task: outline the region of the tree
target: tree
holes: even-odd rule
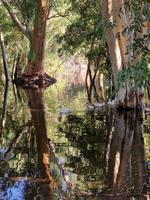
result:
[[[23,83],[27,85],[31,85],[37,84],[35,85],[45,86],[55,82],[55,79],[47,75],[44,70],[44,57],[45,43],[46,27],[50,9],[50,3],[52,3],[48,0],[41,0],[33,1],[32,3],[29,1],[24,0],[23,2],[18,1],[14,1],[2,0],[3,4],[7,10],[13,21],[18,28],[24,35],[27,39],[28,39],[30,48],[28,56],[28,62],[26,67],[25,72],[21,78],[14,81],[17,83]],[[19,13],[17,13],[13,10],[13,6],[14,6],[18,7],[20,11],[21,17],[23,19],[24,23],[22,23],[17,15]],[[28,13],[28,5],[29,7],[30,5],[29,10],[31,10],[34,15],[32,24],[30,24],[31,17]],[[22,10],[22,5],[20,6],[21,3],[26,6],[25,10]],[[31,32],[30,30],[30,25],[32,30]]]
[[[102,15],[100,11],[101,5],[101,1],[96,0],[94,1],[88,0],[80,2],[80,4],[78,0],[70,0],[70,6],[67,11],[73,15],[73,19],[69,25],[68,25],[66,30],[64,34],[60,36],[58,41],[62,43],[62,52],[68,52],[72,54],[76,53],[81,56],[84,57],[87,63],[87,70],[85,80],[87,91],[88,99],[91,104],[94,100],[99,101],[104,100],[106,95],[104,95],[104,82],[103,78],[105,73],[105,78],[108,78],[109,74],[107,68],[109,68],[107,51],[106,44],[103,38],[105,34],[106,25],[102,24]]]
[[[141,88],[144,82],[140,85],[136,85],[136,82],[134,81],[135,77],[129,77],[130,73],[130,69],[135,69],[139,64],[145,57],[149,51],[146,41],[149,37],[149,27],[147,24],[148,19],[145,14],[147,4],[140,0],[131,2],[130,0],[125,0],[109,1],[105,0],[107,1],[103,1],[103,9],[102,9],[104,21],[110,21],[111,25],[107,29],[106,39],[108,46],[111,64],[116,88],[117,86],[117,78],[120,72],[124,72],[124,70],[128,71],[128,79],[125,80],[125,87],[120,87],[117,94],[117,103],[119,107],[127,108],[125,107],[131,108],[142,107],[143,90],[141,92]],[[148,65],[146,63],[145,68],[148,69]],[[125,74],[121,75],[125,76]]]

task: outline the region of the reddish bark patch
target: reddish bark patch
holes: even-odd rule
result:
[[[33,89],[31,88],[36,89],[41,88],[45,88],[55,83],[56,81],[56,79],[52,77],[45,73],[44,75],[38,74],[30,75],[24,74],[20,77],[17,78],[12,81],[15,85],[20,86],[18,87]]]

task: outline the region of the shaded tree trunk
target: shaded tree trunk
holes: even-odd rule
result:
[[[2,32],[0,32],[0,44],[2,52],[2,56],[3,62],[4,72],[6,81],[10,80],[9,79],[8,68],[7,59],[6,50],[4,42],[4,38]]]
[[[85,83],[88,97],[89,104],[90,103],[92,102],[92,80],[91,65],[91,61],[88,57],[87,71],[86,72]]]
[[[2,115],[0,123],[0,138],[2,136],[4,129],[6,121],[7,115],[8,100],[8,93],[9,87],[9,83],[7,80],[5,84],[4,95],[3,102]]]

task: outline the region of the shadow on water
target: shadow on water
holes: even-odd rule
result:
[[[1,135],[0,158],[0,199],[12,200],[31,199],[65,199],[82,200],[86,199],[101,200],[128,200],[149,199],[149,180],[150,168],[147,156],[145,152],[144,135],[143,122],[143,117],[141,113],[129,112],[120,113],[110,109],[104,111],[90,112],[86,110],[84,113],[76,114],[69,113],[62,116],[57,111],[57,120],[55,124],[55,133],[50,135],[47,124],[51,121],[46,116],[46,112],[43,95],[44,91],[42,89],[38,90],[26,90],[25,92],[28,103],[30,115],[27,110],[20,125],[20,118],[12,117],[10,113],[7,113],[7,117],[5,129]],[[18,116],[21,111],[18,110]],[[52,138],[49,141],[48,137]]]

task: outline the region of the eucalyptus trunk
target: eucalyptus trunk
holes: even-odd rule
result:
[[[142,57],[142,53],[137,53],[135,49],[134,51],[133,45],[135,38],[136,40],[135,35],[139,37],[137,38],[142,38],[145,31],[145,27],[143,25],[143,31],[142,29],[141,33],[137,33],[137,30],[131,30],[125,31],[125,30],[130,28],[133,23],[133,18],[135,17],[133,13],[132,3],[130,2],[129,1],[130,6],[129,10],[125,5],[126,1],[124,0],[115,0],[117,1],[109,0],[105,0],[107,1],[103,1],[103,18],[104,22],[109,21],[110,22],[107,28],[106,39],[108,46],[108,48],[111,64],[113,75],[115,86],[118,91],[116,95],[117,105],[117,107],[121,108],[125,108],[134,109],[138,107],[142,108],[143,102],[143,92],[140,88],[136,89],[133,89],[134,85],[133,86],[133,81],[131,80],[126,81],[125,86],[124,88],[117,88],[117,79],[119,72],[138,63]],[[142,5],[140,12],[142,13],[143,6]]]
[[[36,3],[35,14],[34,27],[30,43],[30,48],[29,59],[27,67],[25,72],[29,75],[44,75],[44,59],[45,43],[46,29],[47,21],[49,13],[49,0],[37,0]]]

